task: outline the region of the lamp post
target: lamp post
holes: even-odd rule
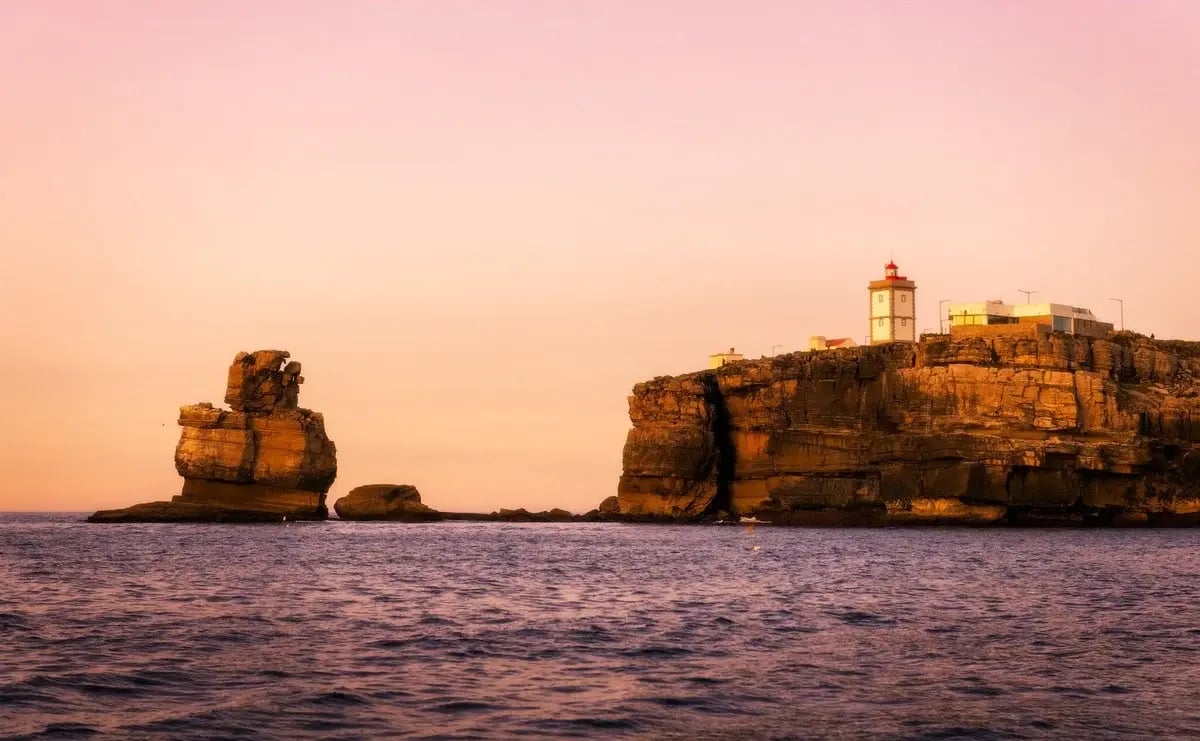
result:
[[[942,312],[942,306],[950,301],[950,299],[943,299],[939,301],[938,307],[939,317],[939,334],[944,334],[943,325],[944,320],[946,315]]]
[[[1123,299],[1119,298],[1110,298],[1109,300],[1117,302],[1119,304],[1120,312],[1120,327],[1121,331],[1124,331],[1123,312]]]
[[[777,344],[772,346],[771,351],[771,355],[774,356],[776,348],[781,348],[782,346],[781,344]]]
[[[1038,293],[1041,291],[1034,290],[1030,291],[1022,289],[1016,289],[1020,292],[1026,294],[1027,299],[1027,303],[1031,303],[1031,295]]]

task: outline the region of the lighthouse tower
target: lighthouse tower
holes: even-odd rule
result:
[[[868,287],[870,302],[869,316],[870,328],[869,333],[871,344],[890,342],[916,342],[915,297],[916,286],[914,282],[899,274],[897,265],[890,261],[885,267],[885,274],[883,279],[871,281]]]

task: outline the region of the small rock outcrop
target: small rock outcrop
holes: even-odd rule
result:
[[[572,522],[581,519],[572,513],[563,509],[559,508],[536,512],[531,512],[523,508],[512,509],[502,508],[488,516],[490,520],[505,522]]]
[[[371,521],[428,522],[441,520],[443,515],[422,503],[418,490],[410,485],[375,484],[356,487],[346,495],[336,500],[333,508],[341,520]]]
[[[88,518],[92,522],[129,523],[164,522],[189,523],[273,523],[281,521],[281,515],[273,512],[255,510],[233,509],[176,501],[159,501],[139,504],[117,510],[100,511]]]
[[[1200,343],[1158,341],[1125,332],[1097,340],[1050,331],[1037,325],[971,328],[953,336],[928,336],[920,342],[790,354],[636,384],[629,403],[632,425],[625,446],[617,500],[622,517],[703,520],[724,512],[782,524],[959,524],[1200,525]]]
[[[169,502],[154,502],[123,509],[97,512],[88,519],[94,522],[163,521],[278,521],[282,519],[323,519],[328,515],[324,497],[337,475],[335,444],[326,435],[322,414],[298,407],[301,365],[285,351],[265,350],[237,354],[229,370],[225,399],[231,410],[218,409],[208,402],[181,407],[178,423],[183,429],[175,453],[175,467],[184,480],[182,491]]]

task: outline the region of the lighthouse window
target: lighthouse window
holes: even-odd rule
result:
[[[878,326],[882,327],[884,324],[884,319],[880,318],[879,320],[878,318]]]
[[[882,293],[878,294],[877,295],[877,302],[882,303],[884,297]]]
[[[907,295],[905,294],[901,294],[900,298],[901,302],[906,302],[907,299]]]
[[[902,319],[902,326],[906,326],[907,325],[907,321],[906,319]]]

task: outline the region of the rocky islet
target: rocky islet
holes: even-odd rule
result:
[[[513,509],[502,509],[488,513],[439,512],[422,503],[418,490],[412,485],[375,484],[357,487],[334,503],[334,509],[340,519],[352,521],[433,522],[445,520],[503,522],[554,522],[599,521],[617,518],[616,497],[610,497],[606,502],[609,508],[593,510],[583,515],[577,515],[559,508],[543,511],[531,512],[523,508]]]
[[[178,421],[182,429],[175,453],[175,467],[184,480],[180,493],[168,501],[146,503],[123,509],[100,511],[88,518],[94,522],[163,521],[278,521],[283,519],[314,520],[327,517],[325,497],[337,474],[336,447],[326,434],[322,414],[298,407],[301,364],[290,360],[290,353],[277,350],[238,353],[229,369],[225,398],[229,411],[204,403],[182,406]]]
[[[421,502],[420,494],[414,486],[408,485],[375,484],[357,487],[334,502],[334,509],[341,520],[374,520],[412,522],[428,522],[442,520],[442,515]]]

